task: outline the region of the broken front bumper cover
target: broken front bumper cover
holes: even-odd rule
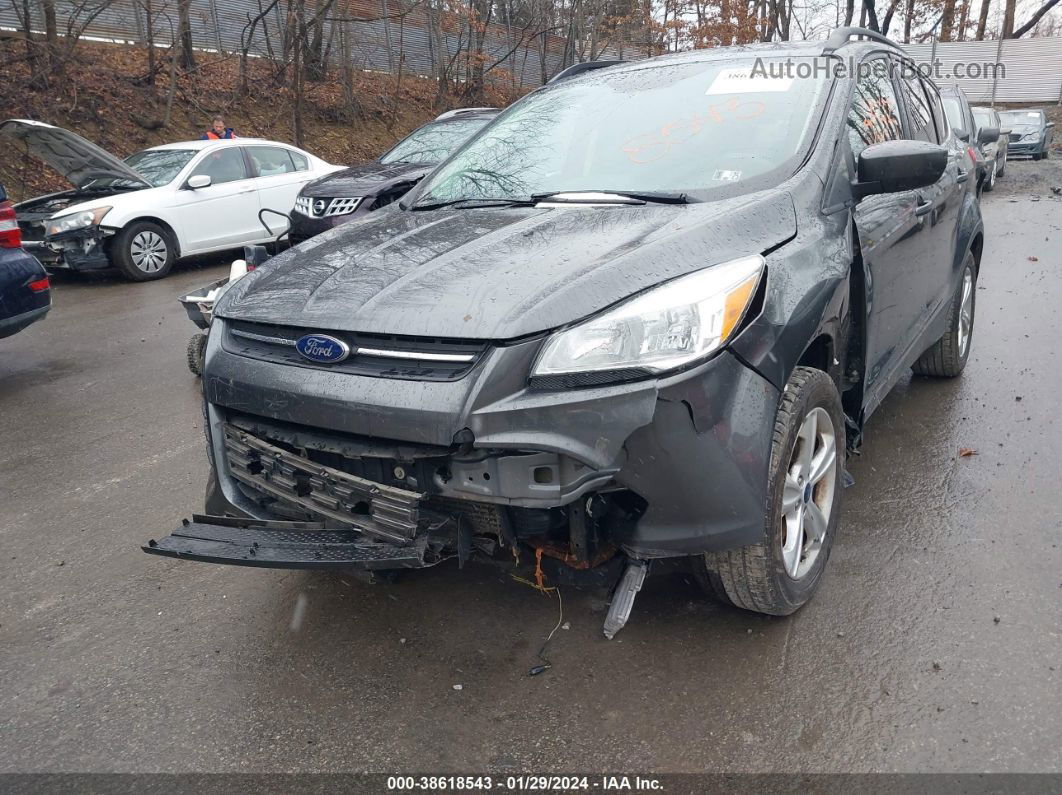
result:
[[[431,565],[433,552],[426,534],[404,546],[371,540],[356,525],[350,529],[325,529],[321,523],[299,522],[279,522],[194,515],[169,536],[157,541],[153,539],[141,548],[150,554],[204,562],[270,568],[313,569],[344,569],[355,567],[370,569],[420,568]]]

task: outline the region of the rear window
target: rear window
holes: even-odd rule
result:
[[[944,97],[942,100],[948,122],[950,126],[964,132],[968,132],[966,118],[959,100],[954,97]]]

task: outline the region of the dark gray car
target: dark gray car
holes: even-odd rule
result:
[[[622,567],[605,628],[609,637],[622,626],[651,560],[684,557],[710,591],[741,608],[786,615],[804,604],[818,585],[838,528],[847,449],[857,446],[867,418],[903,374],[959,376],[969,357],[983,235],[970,156],[947,123],[936,87],[913,74],[901,49],[874,33],[845,29],[824,42],[699,51],[601,68],[584,64],[513,105],[395,205],[275,258],[232,287],[216,307],[203,376],[211,475],[206,510],[145,552],[236,565],[305,568],[417,568],[479,555],[510,561],[521,548],[577,568]],[[842,71],[848,61],[865,65],[858,76]]]

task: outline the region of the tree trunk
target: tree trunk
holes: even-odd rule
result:
[[[945,0],[943,6],[940,29],[939,41],[944,42],[952,41],[953,36],[953,31],[955,7],[955,0]]]
[[[177,0],[178,17],[179,58],[181,69],[190,70],[195,68],[195,61],[193,49],[193,40],[190,19],[190,12],[191,0]]]
[[[913,18],[914,14],[915,0],[907,0],[905,9],[904,34],[904,41],[909,44],[911,40],[911,31]]]
[[[844,26],[847,27],[852,25],[854,14],[855,4],[854,0],[847,0]]]
[[[969,19],[969,0],[962,0],[959,16],[959,22],[956,29],[954,37],[956,41],[965,41],[966,37],[966,31]]]
[[[44,53],[44,62],[46,67],[49,71],[54,68],[58,41],[55,0],[41,0],[41,6],[43,11],[45,24],[46,42]]]
[[[1013,34],[1016,0],[1005,0],[1005,5],[1001,38],[1011,38]]]
[[[867,23],[870,29],[881,33],[879,22],[876,13],[875,0],[863,0],[863,5],[866,12],[867,19]]]
[[[982,0],[980,11],[976,36],[976,40],[980,41],[984,39],[986,31],[988,15],[989,13],[991,0]]]

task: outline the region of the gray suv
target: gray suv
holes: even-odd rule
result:
[[[779,616],[799,609],[819,584],[839,528],[847,449],[857,447],[867,419],[902,376],[958,377],[970,357],[983,231],[969,149],[947,122],[937,90],[890,40],[863,29],[841,29],[826,41],[704,50],[629,63],[581,63],[507,109],[395,204],[284,252],[233,286],[216,305],[203,374],[207,440],[212,468],[205,510],[144,551],[189,560],[262,567],[412,569],[481,557],[511,564],[514,558],[617,573],[605,631],[609,637],[623,625],[652,560],[677,557],[689,565],[710,592],[738,607]]]

